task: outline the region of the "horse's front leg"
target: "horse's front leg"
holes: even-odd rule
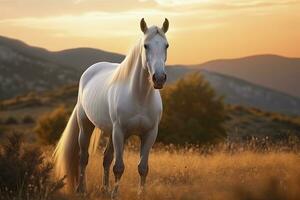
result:
[[[113,171],[115,178],[115,183],[112,192],[111,197],[112,199],[116,199],[118,194],[118,191],[120,180],[125,168],[123,160],[124,142],[124,133],[121,128],[119,124],[115,123],[113,127],[112,137],[114,150],[115,159],[115,163],[113,167]]]
[[[155,128],[150,131],[146,133],[141,135],[141,142],[140,157],[140,161],[138,165],[138,171],[140,175],[140,181],[138,193],[139,197],[143,197],[145,194],[145,187],[146,179],[148,172],[149,167],[148,166],[148,160],[150,151],[152,147],[156,140],[158,127],[156,126]]]

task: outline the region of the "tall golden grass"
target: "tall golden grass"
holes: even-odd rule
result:
[[[194,148],[178,149],[177,150],[164,148],[165,149],[154,149],[151,154],[150,161],[150,169],[147,181],[147,190],[146,199],[184,200],[204,199],[221,200],[277,200],[282,199],[293,200],[300,199],[300,159],[299,154],[292,152],[277,152],[273,151],[265,152],[242,151],[238,153],[228,153],[220,151],[209,154],[202,154]],[[121,181],[120,192],[121,199],[127,200],[137,199],[137,192],[139,177],[137,170],[137,166],[139,155],[137,151],[127,150],[124,155],[125,171]],[[91,156],[87,171],[88,193],[89,199],[106,199],[98,192],[101,185],[102,167],[102,154],[98,153]],[[111,184],[113,180],[113,175],[111,172]],[[75,197],[68,196],[69,200]]]

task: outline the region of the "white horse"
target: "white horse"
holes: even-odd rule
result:
[[[158,126],[162,113],[162,102],[160,94],[157,89],[161,89],[166,81],[165,65],[167,54],[168,43],[165,35],[170,24],[166,18],[161,28],[154,26],[148,28],[146,23],[143,18],[140,22],[140,27],[144,35],[120,64],[104,62],[97,63],[89,67],[82,75],[79,86],[78,100],[66,127],[55,150],[54,155],[56,167],[56,172],[60,175],[67,175],[67,184],[73,189],[77,185],[76,191],[80,193],[85,193],[86,189],[85,170],[88,163],[89,152],[88,151],[93,130],[96,128],[101,130],[102,135],[109,137],[109,141],[104,152],[103,163],[103,174],[101,191],[105,193],[109,193],[109,168],[115,156],[115,162],[113,167],[113,171],[115,178],[115,183],[110,197],[114,198],[117,197],[119,182],[124,171],[123,153],[124,147],[124,140],[132,134],[138,134],[141,139],[140,161],[138,165],[138,171],[140,175],[139,193],[143,193],[148,169],[148,162],[149,152],[157,138]]]

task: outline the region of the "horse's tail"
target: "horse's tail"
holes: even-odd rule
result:
[[[66,185],[68,190],[74,192],[75,185],[78,179],[79,149],[78,139],[79,133],[79,128],[77,120],[77,107],[75,107],[66,126],[58,143],[53,154],[54,158],[55,166],[55,172],[57,176],[61,178],[66,175]]]

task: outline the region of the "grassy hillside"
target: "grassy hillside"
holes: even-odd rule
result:
[[[227,108],[229,112],[228,117],[226,124],[227,133],[230,140],[234,141],[235,140],[248,139],[251,137],[261,138],[268,137],[271,139],[278,140],[278,141],[287,139],[290,135],[300,136],[300,117],[292,117],[276,113],[268,112],[263,111],[255,108],[249,108],[241,106],[235,105],[228,105]]]
[[[258,85],[244,80],[221,74],[205,70],[200,71],[209,82],[219,95],[223,95],[225,98],[225,102],[232,104],[237,104],[250,107],[256,107],[268,111],[278,112],[288,114],[300,115],[300,98],[299,98]]]
[[[74,80],[79,78],[79,73],[75,70],[71,68],[58,64],[52,61],[48,61],[41,58],[36,58],[14,50],[6,46],[2,46],[0,43],[0,71],[1,69],[0,79],[1,83],[0,88],[0,99],[12,97],[18,94],[22,94],[26,93],[30,91],[43,91],[57,86],[74,82]]]

